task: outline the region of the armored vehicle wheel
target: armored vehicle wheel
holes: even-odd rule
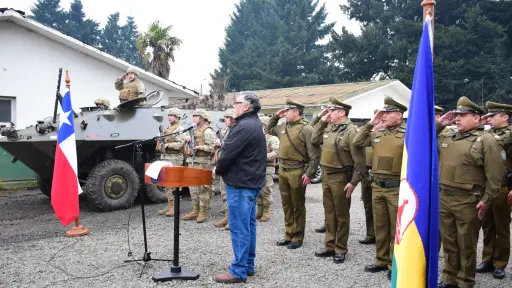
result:
[[[42,179],[37,173],[36,175],[36,180],[40,190],[42,194],[48,197],[51,197],[51,193],[52,179]]]
[[[84,191],[89,201],[95,205],[100,211],[108,211],[129,208],[137,196],[140,185],[139,177],[134,168],[128,163],[124,161],[114,159],[110,159],[100,163],[93,168],[89,174],[86,183]]]

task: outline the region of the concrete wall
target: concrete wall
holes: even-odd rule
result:
[[[93,101],[97,98],[107,98],[113,107],[119,104],[118,97],[119,93],[114,86],[114,81],[126,71],[119,69],[67,47],[41,35],[6,21],[1,21],[0,26],[1,51],[0,56],[0,97],[10,97],[15,100],[15,112],[13,121],[18,128],[23,128],[53,114],[54,104],[59,68],[63,68],[63,72],[60,91],[63,96],[66,91],[65,82],[65,71],[69,70],[71,82],[71,95],[73,108],[78,112],[80,107],[89,106],[94,106]],[[148,93],[161,88],[145,81],[146,91]],[[167,105],[167,96],[158,105]],[[170,91],[164,90],[166,96],[171,95]]]

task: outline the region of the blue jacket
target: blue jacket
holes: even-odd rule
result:
[[[220,176],[226,184],[233,187],[251,189],[258,189],[264,187],[266,180],[266,141],[263,130],[261,121],[255,112],[249,112],[243,114],[236,118],[236,124],[231,127],[228,135],[220,151],[220,157],[216,164],[215,173]]]

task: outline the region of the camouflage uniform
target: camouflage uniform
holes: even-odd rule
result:
[[[180,133],[180,134],[168,136],[164,138],[165,148],[163,152],[160,148],[160,141],[158,141],[157,148],[162,154],[164,160],[171,162],[173,166],[183,166],[184,156],[183,152],[185,144],[185,138],[184,134]],[[180,124],[180,120],[181,111],[177,108],[171,108],[168,112],[168,116],[175,116],[177,120],[168,127],[162,132],[162,135],[170,134],[174,132],[178,132],[183,131],[183,127]],[[157,211],[160,216],[161,215],[174,216],[174,198],[173,191],[176,189],[170,188],[165,188],[167,196],[168,201],[168,205],[165,209]]]
[[[212,170],[212,157],[215,151],[215,134],[213,130],[208,124],[210,117],[207,111],[203,109],[198,109],[193,111],[192,116],[199,116],[204,120],[203,124],[192,130],[195,146],[199,148],[194,152],[189,143],[185,147],[185,152],[190,167]],[[203,223],[206,219],[206,210],[208,209],[211,199],[213,196],[213,189],[212,185],[205,185],[203,186],[190,188],[191,192],[190,193],[193,203],[192,211],[191,211],[182,219],[187,220],[196,220],[197,223]],[[194,157],[191,153],[195,153]]]
[[[222,200],[225,206],[223,210],[225,214],[224,218],[213,224],[219,228],[223,227],[229,231],[228,216],[227,210],[226,193],[226,185],[222,179],[222,177],[219,177],[219,181]],[[233,109],[227,109],[224,114],[224,117],[231,117],[231,125],[222,129],[221,132],[222,139],[216,138],[223,141],[221,143],[225,140],[229,133],[231,127],[234,123],[234,119],[235,117]],[[222,147],[217,147],[215,153],[214,164],[220,156],[220,149]]]
[[[256,218],[263,222],[267,222],[270,217],[270,208],[273,201],[272,194],[272,190],[274,182],[272,175],[276,174],[275,173],[276,161],[279,155],[279,147],[280,143],[279,138],[265,133],[266,142],[267,146],[267,156],[266,179],[266,185],[262,188],[261,192],[257,198],[257,209]],[[268,124],[271,117],[263,116],[259,118],[264,129]]]
[[[99,98],[95,100],[94,103],[97,107],[99,107],[103,110],[109,109],[110,107],[110,103],[107,99],[101,98]]]
[[[132,81],[124,83],[124,81],[120,78],[116,79],[115,84],[115,88],[120,91],[119,98],[120,102],[123,103],[140,97],[144,97],[146,91],[144,83],[138,78],[139,74],[135,68],[132,67],[128,68],[126,73],[133,73],[136,75]]]

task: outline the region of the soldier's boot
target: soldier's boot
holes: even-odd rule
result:
[[[261,222],[267,222],[270,218],[270,207],[265,205],[264,207],[263,205],[263,210],[262,215],[260,219]]]
[[[164,214],[169,217],[173,217],[174,215],[174,200],[172,200],[168,202],[168,211]]]
[[[257,208],[256,219],[260,219],[261,218],[263,213],[262,204],[257,204]]]
[[[187,214],[183,217],[183,220],[196,220],[199,214],[199,204],[193,204],[192,210]]]
[[[169,210],[169,206],[168,204],[165,208],[157,211],[158,215],[165,215]]]
[[[224,218],[219,221],[218,221],[213,225],[218,228],[225,227],[228,223],[228,214],[226,213],[224,217]]]
[[[201,208],[200,206],[199,216],[198,214],[196,222],[199,223],[203,223],[206,219],[206,207],[202,206]]]

